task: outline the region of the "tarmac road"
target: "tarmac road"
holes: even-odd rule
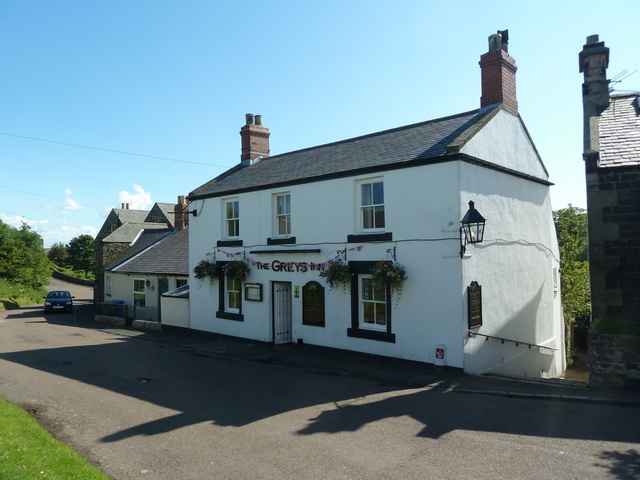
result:
[[[340,368],[325,350],[318,350],[319,357],[302,363],[294,353],[295,347],[277,347],[231,338],[183,338],[88,328],[81,318],[92,298],[91,288],[67,286],[77,298],[76,313],[43,316],[41,307],[0,312],[0,394],[29,410],[59,438],[67,442],[114,479],[311,479],[441,479],[640,478],[640,417],[637,406],[517,398],[480,394],[462,394],[448,388],[433,388],[442,380],[425,370],[412,385],[400,380],[405,372],[398,370],[397,381],[378,379],[367,370],[376,365],[355,354],[354,363]],[[382,359],[384,363],[402,369],[404,364]]]

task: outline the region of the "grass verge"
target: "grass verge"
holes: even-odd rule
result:
[[[27,413],[18,407],[0,398],[0,478],[15,480],[29,479],[64,480],[109,480],[106,476],[68,446],[52,437]]]
[[[22,285],[11,283],[4,279],[0,278],[0,309],[11,309],[23,306],[43,303],[43,297],[47,295],[46,289],[42,288],[33,288]]]

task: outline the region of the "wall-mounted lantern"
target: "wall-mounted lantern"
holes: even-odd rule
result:
[[[473,200],[468,202],[469,209],[461,221],[460,234],[460,240],[461,246],[460,255],[461,259],[466,251],[466,245],[469,243],[473,244],[482,242],[483,240],[485,223],[486,219],[475,209]]]

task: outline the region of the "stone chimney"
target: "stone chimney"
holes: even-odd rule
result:
[[[177,203],[174,207],[175,218],[174,223],[174,228],[180,230],[188,227],[188,204],[185,196],[178,196]]]
[[[600,42],[598,35],[592,35],[586,38],[586,43],[579,55],[579,71],[584,74],[584,82],[582,86],[584,133],[584,152],[599,152],[598,116],[609,106],[609,81],[605,78],[609,60],[609,48],[604,46],[604,42]]]
[[[262,115],[246,114],[246,123],[240,130],[242,150],[241,157],[241,163],[249,165],[251,161],[258,157],[265,158],[269,156],[269,139],[270,133],[268,128],[262,126]]]
[[[504,109],[518,116],[518,106],[516,94],[516,81],[515,77],[517,68],[515,61],[508,53],[508,29],[497,33],[489,37],[489,51],[482,56],[479,63],[481,70],[482,93],[481,100],[481,108],[498,103],[502,103]]]

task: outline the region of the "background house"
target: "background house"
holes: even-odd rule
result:
[[[144,230],[132,246],[120,257],[107,266],[104,271],[105,301],[125,305],[128,318],[161,322],[161,296],[165,293],[188,284],[188,230]]]
[[[515,91],[515,62],[508,52],[506,31],[489,37],[489,51],[481,57],[482,93],[480,109],[352,139],[270,157],[269,133],[260,116],[248,115],[241,130],[242,152],[240,164],[189,193],[190,207],[197,212],[190,224],[190,273],[202,259],[225,269],[233,261],[244,261],[251,269],[245,284],[220,276],[214,284],[190,281],[190,328],[277,343],[295,341],[450,366],[474,373],[497,373],[522,377],[553,377],[564,371],[564,330],[559,293],[558,252],[552,217],[547,172],[520,117]],[[407,277],[401,296],[386,287],[372,285],[371,268],[381,260],[403,265]],[[487,220],[484,242],[464,247],[460,239],[460,219],[466,214],[470,200]],[[332,291],[319,275],[329,260],[339,259],[349,266],[347,286]]]
[[[123,203],[120,209],[112,209],[95,238],[94,242],[95,250],[95,272],[94,301],[101,302],[105,300],[104,276],[104,268],[124,253],[144,230],[175,228],[180,229],[185,228],[188,224],[188,216],[185,212],[187,207],[184,196],[179,196],[177,204],[161,203],[155,203],[150,211],[129,209],[129,203]]]
[[[584,126],[584,141],[583,156],[585,163],[589,232],[589,258],[592,313],[592,324],[598,326],[604,331],[640,334],[640,100],[639,91],[613,95],[606,74],[609,58],[609,49],[594,35],[589,37],[579,56],[580,70],[584,75],[583,94]],[[640,386],[640,337],[595,339],[590,346],[590,383],[595,386]]]

